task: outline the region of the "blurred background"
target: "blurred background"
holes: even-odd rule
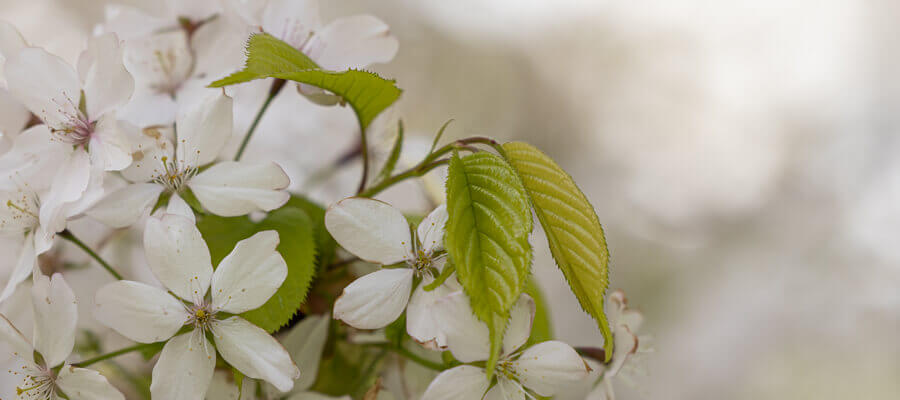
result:
[[[631,371],[633,385],[616,384],[619,399],[900,399],[900,107],[900,4],[893,0],[615,1],[596,0],[384,1],[323,2],[324,19],[361,12],[385,19],[401,43],[394,62],[373,68],[406,90],[396,111],[410,131],[428,140],[446,120],[453,118],[447,138],[481,135],[528,141],[546,151],[573,176],[592,201],[604,225],[612,256],[610,288],[621,288],[647,318],[641,333],[652,335],[652,351],[641,371]],[[0,0],[0,18],[14,22],[31,42],[74,61],[94,25],[102,20],[104,2],[85,0]],[[593,321],[581,311],[538,234],[535,269],[551,303],[556,336],[575,345],[598,346],[603,341]],[[296,146],[323,139],[350,145],[353,140],[303,131],[289,136]],[[353,120],[336,124],[352,130]]]

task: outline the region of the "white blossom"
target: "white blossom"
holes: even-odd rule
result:
[[[328,209],[325,216],[325,224],[329,232],[343,248],[366,261],[387,266],[402,262],[404,266],[397,268],[385,268],[359,278],[346,287],[334,305],[334,317],[360,329],[375,329],[387,326],[407,310],[406,331],[419,342],[435,348],[445,346],[445,337],[437,328],[432,307],[437,299],[460,288],[453,277],[432,291],[426,291],[425,287],[436,279],[444,267],[443,241],[444,227],[448,217],[445,205],[435,208],[419,225],[414,238],[406,218],[399,210],[381,201],[363,198],[350,197],[340,201]],[[419,286],[412,292],[413,282],[416,277],[421,278]]]
[[[584,379],[590,371],[589,367],[572,347],[560,341],[547,341],[532,346],[522,351],[516,352],[528,340],[535,311],[535,302],[529,297],[523,294],[512,309],[508,327],[503,340],[502,352],[494,373],[496,382],[488,381],[484,368],[470,365],[463,365],[444,371],[431,383],[423,396],[422,400],[466,399],[507,400],[533,398],[532,392],[542,396],[551,396],[568,385]],[[467,296],[460,290],[437,302],[439,324],[447,336],[448,348],[456,359],[464,363],[484,361],[489,358],[490,344],[488,326],[474,316]]]
[[[290,390],[300,372],[282,345],[262,329],[236,315],[260,307],[275,293],[287,276],[287,267],[282,257],[275,249],[279,241],[276,231],[263,231],[239,242],[213,272],[208,247],[191,219],[175,214],[166,214],[159,218],[151,218],[145,227],[144,246],[148,263],[153,273],[167,290],[134,281],[119,281],[100,288],[95,297],[95,318],[132,340],[143,343],[166,341],[159,360],[153,368],[151,390],[153,397],[159,399],[196,399],[204,397],[212,378],[217,352],[231,365],[250,378],[263,379],[282,391]],[[207,341],[206,333],[211,333],[215,343],[215,348]],[[188,332],[178,333],[184,326],[190,328]]]
[[[32,290],[32,303],[34,310],[34,335],[31,343],[13,326],[5,316],[0,315],[0,359],[12,361],[15,366],[9,371],[19,379],[16,389],[19,400],[57,400],[63,395],[72,400],[124,400],[124,396],[109,383],[106,378],[95,371],[66,364],[65,361],[73,350],[77,319],[77,306],[74,293],[60,274],[55,274],[52,278],[36,273]]]
[[[123,227],[131,225],[156,203],[160,195],[164,193],[171,195],[170,202],[183,203],[182,194],[189,188],[204,208],[217,215],[226,216],[236,216],[259,210],[269,211],[282,206],[291,196],[283,190],[290,184],[289,178],[275,162],[244,162],[226,161],[214,163],[203,171],[199,170],[216,159],[232,131],[232,99],[218,91],[191,110],[181,115],[176,123],[177,137],[175,146],[157,129],[144,129],[146,148],[139,148],[134,154],[139,155],[132,166],[123,172],[123,176],[133,183],[110,193],[86,213],[111,227]]]

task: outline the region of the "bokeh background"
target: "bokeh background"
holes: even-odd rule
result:
[[[645,366],[631,373],[633,384],[616,384],[620,399],[900,399],[900,84],[900,4],[893,0],[795,0],[667,1],[547,0],[367,1],[323,1],[325,19],[356,13],[374,14],[388,22],[401,45],[394,62],[373,68],[406,89],[397,110],[409,130],[427,139],[448,119],[454,118],[446,137],[481,135],[528,141],[545,150],[572,174],[594,204],[605,229],[612,256],[611,288],[624,288],[632,305],[647,315],[641,334],[653,335]],[[73,61],[94,25],[102,20],[104,2],[85,0],[0,0],[0,18],[14,22],[31,42]],[[557,337],[576,345],[601,345],[602,339],[590,318],[580,311],[538,234],[535,269],[550,300]],[[260,140],[259,150],[271,142],[294,144],[296,167],[316,148],[335,148],[331,153],[315,150],[319,157],[340,155],[354,140],[325,130],[353,130],[351,121]],[[403,198],[403,194],[387,193],[385,198]]]

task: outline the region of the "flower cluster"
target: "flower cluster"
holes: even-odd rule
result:
[[[0,247],[6,250],[0,270],[0,362],[9,377],[0,379],[0,398],[96,400],[140,398],[159,400],[328,398],[351,395],[372,398],[381,390],[420,399],[522,399],[556,395],[572,384],[593,379],[600,370],[611,398],[610,380],[638,347],[632,333],[638,323],[622,305],[613,321],[616,346],[612,360],[589,361],[567,343],[532,339],[538,300],[522,292],[525,280],[515,282],[512,308],[497,314],[506,328],[499,355],[492,355],[493,331],[476,313],[474,300],[444,240],[454,208],[440,204],[415,224],[397,208],[370,197],[405,179],[418,178],[449,163],[442,155],[476,150],[470,143],[490,143],[483,139],[461,140],[436,150],[434,144],[421,162],[399,162],[411,169],[393,175],[398,160],[409,160],[409,151],[366,143],[366,135],[382,134],[387,123],[361,126],[361,145],[325,172],[361,157],[364,171],[359,190],[326,207],[288,190],[294,180],[316,174],[283,167],[264,154],[242,161],[244,150],[270,103],[291,96],[321,108],[351,104],[357,114],[366,111],[338,85],[316,84],[279,75],[252,84],[213,88],[210,83],[252,63],[243,48],[251,35],[268,34],[331,76],[392,60],[399,44],[383,21],[368,15],[344,17],[323,24],[316,0],[267,0],[246,2],[207,0],[165,3],[156,15],[128,6],[110,6],[76,61],[71,63],[31,43],[9,22],[0,23]],[[86,263],[100,265],[108,275],[81,286],[69,284]],[[106,262],[108,243],[139,255],[128,262]],[[112,358],[132,352],[142,352],[146,360],[119,364]],[[293,123],[309,116],[291,111],[277,117]],[[377,178],[367,172],[376,157],[385,164]],[[128,343],[122,349],[104,353],[107,342]],[[16,328],[33,325],[31,342]],[[336,382],[324,372],[347,375]],[[624,295],[614,294],[612,302],[624,303]],[[247,110],[256,100],[263,108]]]

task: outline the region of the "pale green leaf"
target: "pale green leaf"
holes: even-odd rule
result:
[[[229,218],[207,215],[200,217],[196,223],[209,247],[213,264],[217,265],[234,247],[238,241],[245,239],[260,231],[274,230],[279,233],[280,242],[277,249],[285,260],[288,267],[288,275],[281,287],[262,307],[241,314],[244,318],[269,332],[273,332],[286,325],[296,313],[305,300],[311,282],[316,270],[316,248],[312,222],[301,209],[293,207],[283,207],[272,212],[264,219],[258,223],[254,223],[246,216]]]
[[[605,340],[607,360],[612,353],[613,344],[612,335],[604,310],[604,296],[609,284],[608,273],[609,255],[603,229],[592,206],[572,178],[549,157],[533,146],[519,141],[503,144],[506,158],[519,174],[532,202],[536,214],[547,236],[550,249],[554,258],[584,310],[596,320]]]
[[[488,325],[491,337],[491,354],[487,364],[488,377],[492,376],[500,351],[508,320],[510,309],[522,293],[529,271],[531,259],[531,248],[527,238],[532,230],[532,217],[525,191],[515,171],[501,158],[486,151],[461,158],[455,152],[450,161],[447,184],[447,205],[449,217],[446,227],[445,246],[456,268],[458,278],[471,301],[473,312]]]
[[[263,33],[250,36],[247,46],[247,62],[243,70],[212,83],[209,87],[222,87],[263,78],[273,78],[289,80],[314,86],[327,90],[339,96],[351,106],[355,112],[362,131],[366,129],[375,117],[399,98],[401,91],[392,80],[386,80],[371,72],[356,70],[338,72],[322,70],[303,53],[271,35]]]

